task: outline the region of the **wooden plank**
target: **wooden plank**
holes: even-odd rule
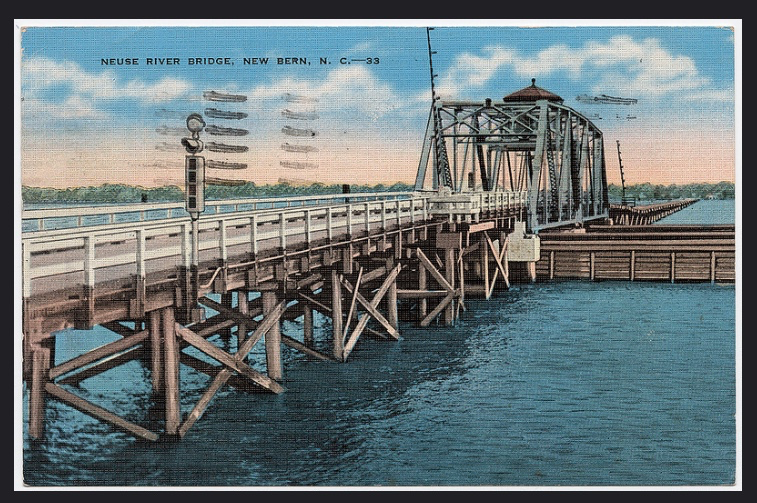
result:
[[[331,308],[320,302],[316,299],[301,292],[299,292],[298,295],[312,304],[317,310],[321,312],[327,316],[332,317],[332,312]],[[365,327],[364,331],[378,338],[383,339],[387,339],[389,338],[385,335],[368,327]],[[337,360],[341,360],[338,357]]]
[[[84,354],[67,361],[50,369],[49,378],[54,379],[64,374],[77,369],[81,367],[125,350],[142,343],[149,337],[149,330],[144,330],[134,335],[106,344]]]
[[[454,292],[453,294],[449,294],[443,299],[440,302],[420,323],[420,327],[425,327],[429,325],[434,318],[442,312],[442,310],[446,308],[448,304],[454,300]]]
[[[494,228],[496,223],[492,220],[489,221],[469,224],[467,229],[468,233],[476,233],[482,231],[488,230]]]
[[[363,272],[363,268],[361,265],[356,281],[356,286],[353,290],[348,282],[342,274],[339,279],[343,286],[347,287],[348,290],[353,294],[346,321],[342,338],[344,340],[346,340],[349,329],[349,325],[352,319],[353,314],[359,292],[359,289]]]
[[[358,339],[370,319],[371,314],[364,314],[360,319],[352,334],[345,344],[342,360],[345,361],[357,342]],[[375,309],[383,298],[387,291],[391,283],[395,280],[401,269],[401,264],[397,264],[397,266],[388,274],[383,283],[374,296],[372,300],[368,305]],[[392,327],[392,331],[387,330],[393,338],[398,338],[398,334]]]
[[[244,363],[236,359],[224,351],[202,338],[195,334],[189,329],[176,325],[176,333],[189,344],[228,367],[266,389],[277,394],[283,392],[284,388],[277,382],[257,372]],[[246,342],[253,340],[252,336],[245,341]]]
[[[374,307],[374,301],[370,302],[361,294],[356,290],[353,290],[352,286],[345,280],[343,284],[347,290],[353,293],[355,298],[368,312],[372,316],[380,323],[384,326],[389,334],[396,339],[400,336],[396,329],[377,309],[378,302]]]
[[[323,354],[288,336],[282,334],[281,337],[282,343],[292,348],[314,357],[326,361],[334,361],[333,358]]]
[[[382,266],[363,274],[362,283],[368,283],[372,281],[380,278],[384,276],[387,272],[386,266]]]
[[[198,299],[198,303],[202,304],[218,312],[225,317],[236,322],[229,326],[233,326],[239,323],[257,323],[253,318],[260,315],[264,312],[263,311],[262,307],[256,307],[254,308],[248,305],[248,314],[245,315],[229,307],[214,301],[204,296]],[[221,331],[225,327],[218,327],[217,331]]]
[[[201,330],[194,332],[199,336],[205,338],[218,333],[224,328],[231,327],[237,324],[237,320],[225,319],[222,321],[211,325],[207,325]],[[247,323],[258,323],[253,321]]]
[[[101,360],[92,366],[82,370],[80,367],[77,372],[61,378],[57,383],[71,385],[77,385],[87,379],[98,375],[111,369],[115,368],[135,359],[144,357],[146,352],[144,347],[140,346],[136,346],[123,352]]]
[[[445,290],[436,290],[432,291],[422,290],[413,290],[397,289],[397,297],[401,299],[410,298],[421,298],[419,299],[432,298],[443,297],[450,293]]]
[[[431,262],[426,255],[422,252],[420,248],[416,248],[416,255],[424,267],[434,278],[439,284],[449,292],[454,292],[454,288],[449,283],[446,279]]]
[[[45,391],[50,395],[78,410],[84,413],[106,422],[120,430],[146,440],[153,441],[158,441],[159,435],[138,425],[134,424],[111,412],[71,393],[53,383],[49,382],[45,386]]]
[[[182,352],[180,355],[180,363],[189,367],[197,371],[205,374],[214,379],[225,367],[221,365],[214,365],[191,355]],[[232,374],[230,378],[228,379],[227,384],[237,389],[237,390],[248,391],[251,389],[250,381],[236,374]],[[255,385],[255,390],[256,392],[259,388]]]
[[[510,289],[509,272],[504,265],[508,261],[502,261],[507,252],[509,237],[505,239],[500,250],[499,255],[496,250],[491,239],[486,235],[487,242],[496,263],[497,269],[492,280],[491,286],[492,292],[499,273],[502,274],[506,287]],[[487,295],[491,296],[491,292]]]

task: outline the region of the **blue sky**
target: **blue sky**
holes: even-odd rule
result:
[[[207,119],[209,123],[248,129],[250,134],[238,138],[202,136],[204,140],[249,145],[245,154],[207,154],[209,158],[246,163],[250,168],[233,172],[234,177],[267,184],[286,177],[340,183],[412,182],[420,155],[420,147],[430,104],[430,90],[425,25],[410,26],[104,27],[28,27],[21,35],[21,113],[22,183],[37,186],[92,185],[106,182],[157,185],[181,182],[183,153],[177,147],[185,114],[211,107],[243,112],[249,117],[237,122]],[[431,33],[438,89],[443,98],[496,100],[537,80],[538,85],[564,97],[565,104],[596,118],[611,146],[620,139],[629,183],[735,180],[734,32],[718,26],[578,26],[574,27],[448,26],[438,21]],[[605,94],[639,99],[637,106],[585,106],[574,99],[580,94]],[[248,95],[246,103],[212,103],[201,99],[207,89]],[[284,125],[316,131],[316,137],[304,139],[286,136],[281,130]],[[229,58],[233,65],[188,65],[188,58]],[[139,58],[139,65],[103,66],[102,58]],[[306,154],[282,151],[283,142],[305,144],[315,148]],[[312,121],[292,120],[282,116],[283,109],[310,113]],[[278,57],[307,58],[309,65],[276,65]],[[179,58],[179,65],[146,65],[147,58]],[[269,57],[268,65],[243,65],[244,58]],[[608,163],[609,182],[619,181],[618,164]],[[307,162],[308,169],[291,169],[284,166],[291,160]],[[303,98],[299,102],[285,101],[285,93]],[[51,152],[50,143],[61,146]]]

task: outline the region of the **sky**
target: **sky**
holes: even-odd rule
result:
[[[216,136],[201,132],[202,141],[249,147],[245,153],[202,152],[208,159],[246,165],[245,170],[210,169],[207,175],[273,184],[280,179],[359,184],[414,182],[431,101],[426,25],[430,25],[437,89],[442,99],[497,100],[532,83],[564,97],[564,103],[589,117],[604,134],[608,183],[621,183],[615,141],[620,140],[626,183],[674,183],[734,181],[737,175],[737,98],[741,82],[737,80],[734,31],[724,24],[689,26],[625,26],[612,22],[573,26],[544,26],[545,21],[506,26],[490,22],[467,25],[438,21],[433,24],[392,22],[385,24],[350,22],[351,26],[138,26],[38,26],[20,23],[20,119],[21,184],[40,187],[68,187],[120,183],[145,186],[183,185],[185,117],[194,111],[203,114],[208,125],[247,130],[245,136]],[[592,105],[575,100],[581,94],[636,98],[636,105]],[[207,90],[247,96],[244,102],[211,102],[202,97]],[[247,114],[243,119],[209,118],[206,108]],[[288,127],[315,133],[311,136],[290,136],[282,130]],[[291,152],[282,147],[286,143],[308,148],[309,152]],[[268,64],[245,64],[245,58],[268,58]]]

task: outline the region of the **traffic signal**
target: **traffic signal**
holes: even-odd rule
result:
[[[185,169],[186,189],[185,193],[186,209],[193,217],[198,214],[204,211],[205,166],[205,158],[201,156],[186,155]]]

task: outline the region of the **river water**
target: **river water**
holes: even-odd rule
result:
[[[31,444],[24,428],[23,476],[31,486],[319,486],[677,486],[734,484],[736,469],[736,298],[734,285],[559,281],[517,286],[486,301],[466,299],[467,310],[454,327],[419,328],[402,323],[400,341],[390,342],[362,337],[346,364],[316,361],[284,347],[284,394],[247,394],[225,387],[183,440],[175,443],[142,443],[60,403],[49,401],[46,439]],[[152,414],[147,362],[133,361],[72,388],[78,394],[157,431],[162,426]],[[69,331],[59,337],[56,360],[60,362],[115,338],[98,328],[91,331]],[[208,378],[182,366],[182,411],[186,415],[207,385]],[[331,330],[328,319],[315,315],[316,341],[325,346]],[[301,324],[284,322],[283,332],[298,337]],[[683,210],[722,215],[723,211],[703,211],[700,205],[721,202],[705,201]],[[263,354],[257,348],[253,358],[260,362]]]

